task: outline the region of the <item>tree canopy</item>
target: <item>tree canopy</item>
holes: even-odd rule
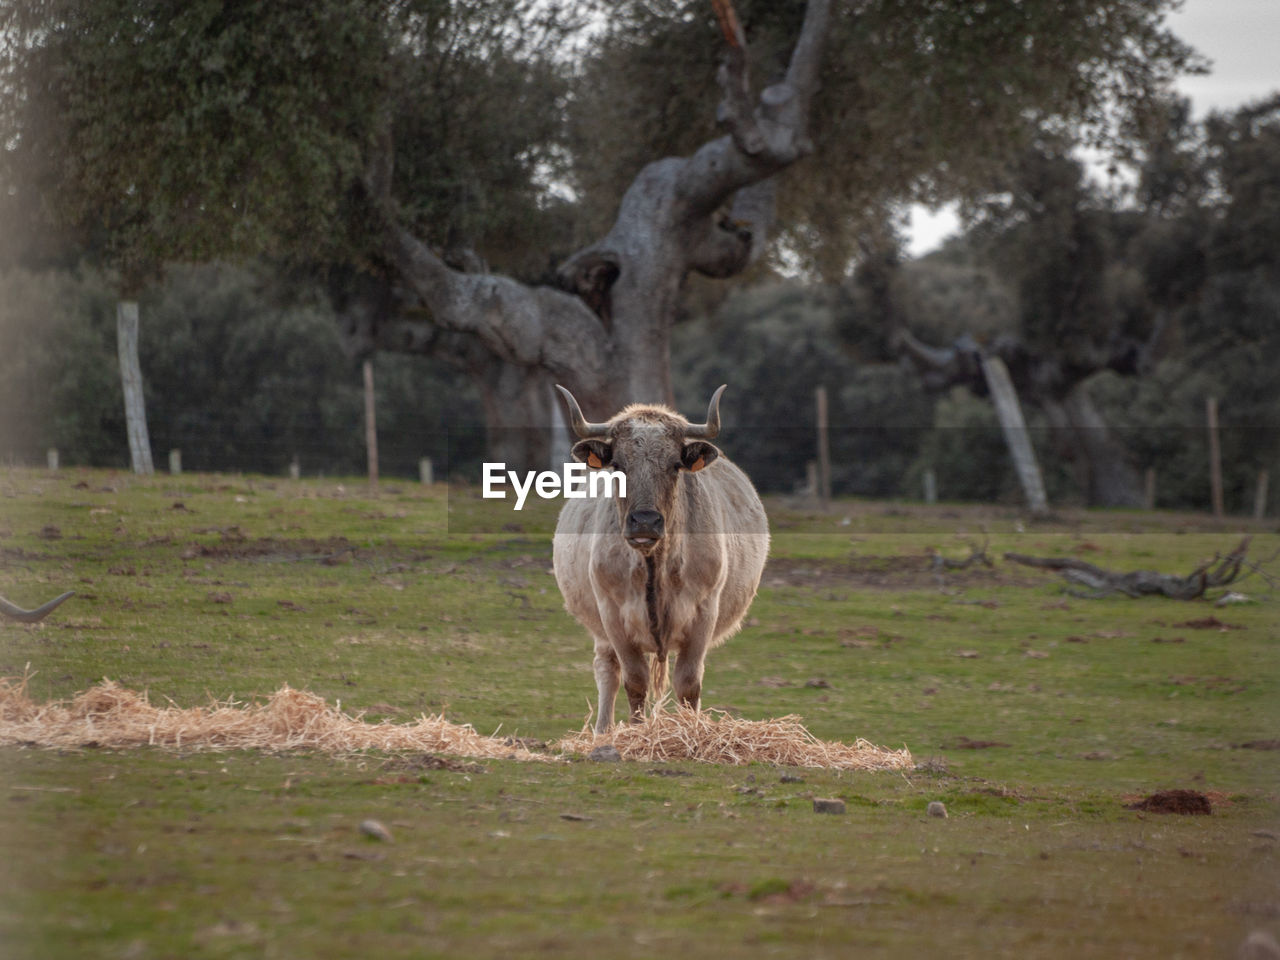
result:
[[[147,0],[14,0],[0,17],[6,56],[0,96],[7,187],[39,198],[54,221],[73,226],[131,273],[168,261],[267,251],[311,256],[366,250],[349,192],[365,169],[378,124],[392,124],[396,158],[394,192],[401,223],[434,246],[469,245],[492,263],[535,273],[529,250],[546,248],[549,183],[563,182],[576,190],[578,237],[607,228],[622,194],[643,164],[660,156],[689,154],[716,135],[717,68],[724,46],[709,4],[699,0],[620,2],[593,19],[594,6],[531,2],[444,3],[439,0],[322,0],[304,5],[196,0],[176,6]],[[786,244],[834,277],[846,270],[859,230],[893,201],[971,196],[992,186],[1003,165],[1042,130],[1072,128],[1086,140],[1115,146],[1168,81],[1199,63],[1161,20],[1175,0],[1110,0],[1085,6],[1046,0],[976,4],[962,0],[836,2],[821,38],[827,51],[815,89],[809,134],[815,149],[802,174],[784,178],[780,198]],[[771,84],[784,74],[807,4],[738,0],[754,86]],[[566,212],[554,230],[561,241],[576,234]]]
[[[374,248],[365,211],[352,195],[367,165],[369,143],[391,121],[395,127],[403,221],[433,243],[465,242],[528,261],[530,211],[539,211],[534,171],[550,170],[564,89],[563,66],[552,59],[572,30],[554,5],[515,0],[480,4],[327,0],[300,5],[240,0],[197,0],[177,5],[140,0],[15,0],[0,12],[6,54],[0,82],[0,122],[5,130],[2,175],[10,210],[25,223],[29,243],[53,225],[73,232],[69,240],[119,268],[130,287],[146,282],[166,263],[262,254],[299,260],[367,262]]]
[[[1133,134],[1176,76],[1204,68],[1201,59],[1172,33],[1162,18],[1177,4],[1168,0],[1112,0],[1088,5],[1041,0],[1012,3],[974,3],[967,0],[875,0],[835,4],[811,124],[814,154],[778,186],[783,245],[831,282],[844,276],[859,252],[859,238],[879,226],[891,205],[979,197],[1002,186],[1011,166],[1036,139],[1052,132],[1120,155],[1131,151]],[[617,5],[570,108],[575,156],[592,159],[574,166],[575,181],[600,226],[637,170],[656,155],[686,155],[715,132],[719,48],[715,23],[702,0],[635,1]],[[753,77],[761,87],[781,75],[806,6],[802,1],[741,0],[737,6],[750,48]]]
[[[147,0],[14,0],[0,22],[9,53],[0,86],[6,201],[67,226],[137,287],[163,262],[264,253],[336,264],[408,290],[408,298],[381,292],[360,308],[362,343],[383,349],[470,354],[475,346],[516,375],[510,398],[543,392],[549,375],[568,385],[596,418],[629,401],[671,399],[670,337],[688,277],[732,278],[771,257],[839,277],[883,237],[887,212],[906,200],[976,195],[1005,185],[1030,145],[1061,135],[1118,148],[1130,144],[1169,81],[1198,62],[1162,21],[1176,0],[1102,0],[1086,5],[1037,0],[1002,4],[947,0],[715,0],[630,0],[597,8],[530,0],[490,3],[431,0],[324,0],[306,6],[202,0],[176,7]],[[472,367],[489,383],[500,379],[488,362]],[[485,396],[495,411],[514,404]]]

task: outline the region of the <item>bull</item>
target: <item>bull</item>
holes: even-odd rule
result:
[[[648,694],[661,695],[667,684],[667,657],[676,657],[669,678],[678,702],[699,709],[706,653],[738,631],[756,593],[767,556],[769,535],[765,510],[749,478],[711,443],[720,429],[719,403],[723,385],[712,396],[704,424],[694,424],[664,405],[632,404],[604,423],[587,422],[572,394],[559,384],[578,440],[571,451],[575,459],[593,469],[613,469],[626,474],[625,494],[618,497],[568,500],[560,513],[553,542],[554,572],[567,609],[591,634],[594,641],[594,670],[598,692],[597,733],[606,732],[612,724],[619,683],[626,689],[632,723],[641,718]]]

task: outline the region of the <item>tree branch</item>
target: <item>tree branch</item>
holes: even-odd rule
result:
[[[1004,560],[1022,565],[1059,571],[1067,581],[1089,588],[1093,592],[1087,595],[1072,590],[1073,595],[1091,599],[1101,598],[1119,592],[1135,598],[1146,595],[1161,595],[1174,599],[1191,600],[1203,597],[1206,590],[1231,584],[1239,578],[1251,538],[1247,536],[1226,556],[1218,555],[1202,564],[1185,576],[1170,575],[1147,570],[1128,572],[1109,571],[1076,558],[1044,558],[1009,552],[1004,554]]]
[[[689,254],[689,267],[707,276],[721,278],[733,276],[741,272],[750,263],[755,246],[754,240],[756,236],[749,223],[736,220],[728,213],[706,222],[704,234],[698,242],[692,245]]]
[[[391,191],[394,155],[388,122],[373,145],[363,181],[366,196],[383,224],[387,257],[430,314],[430,322],[446,330],[473,336],[500,360],[524,366],[542,366],[586,397],[602,392],[608,383],[609,339],[601,320],[577,297],[546,287],[529,287],[503,276],[456,271],[398,223]],[[411,331],[409,340],[430,350],[429,337],[422,331]],[[407,331],[402,325],[395,330],[404,339]]]
[[[404,228],[394,227],[391,248],[392,258],[404,279],[429,310],[434,323],[449,330],[476,335],[499,359],[525,366],[542,366],[588,393],[601,391],[607,379],[608,339],[602,323],[579,298],[548,287],[528,287],[502,275],[468,274],[452,270]]]
[[[752,110],[746,75],[745,47],[731,43],[719,75],[724,95],[717,115],[730,131],[729,135],[709,142],[684,161],[677,180],[677,194],[691,217],[709,214],[726,202],[736,190],[765,179],[812,152],[813,146],[807,135],[809,105],[818,84],[818,72],[830,17],[830,0],[810,0],[785,80],[763,90],[758,105]]]
[[[949,347],[943,348],[934,347],[921,342],[904,327],[898,327],[892,335],[891,347],[911,362],[927,390],[940,391],[959,384],[969,386],[985,394],[985,385],[981,365],[981,348],[970,335],[964,334]]]

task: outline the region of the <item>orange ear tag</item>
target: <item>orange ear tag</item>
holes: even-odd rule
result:
[[[591,468],[598,469],[603,467],[603,462],[599,456],[594,452],[589,452],[587,459],[587,463]]]
[[[705,460],[703,457],[699,457],[689,468],[690,472],[695,472],[699,471],[705,467]]]

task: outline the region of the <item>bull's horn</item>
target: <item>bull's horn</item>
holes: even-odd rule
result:
[[[714,393],[708,407],[706,422],[702,424],[692,424],[685,432],[686,438],[703,439],[712,440],[718,435],[720,428],[719,401],[722,394],[726,388],[728,384],[720,386]]]
[[[40,621],[66,600],[74,595],[74,591],[69,591],[33,610],[26,610],[19,607],[0,596],[0,612],[9,617],[20,622],[29,623],[35,623]]]
[[[565,400],[569,410],[572,426],[575,433],[580,439],[608,436],[608,423],[595,423],[585,420],[579,405],[569,390],[557,383],[555,386]]]

